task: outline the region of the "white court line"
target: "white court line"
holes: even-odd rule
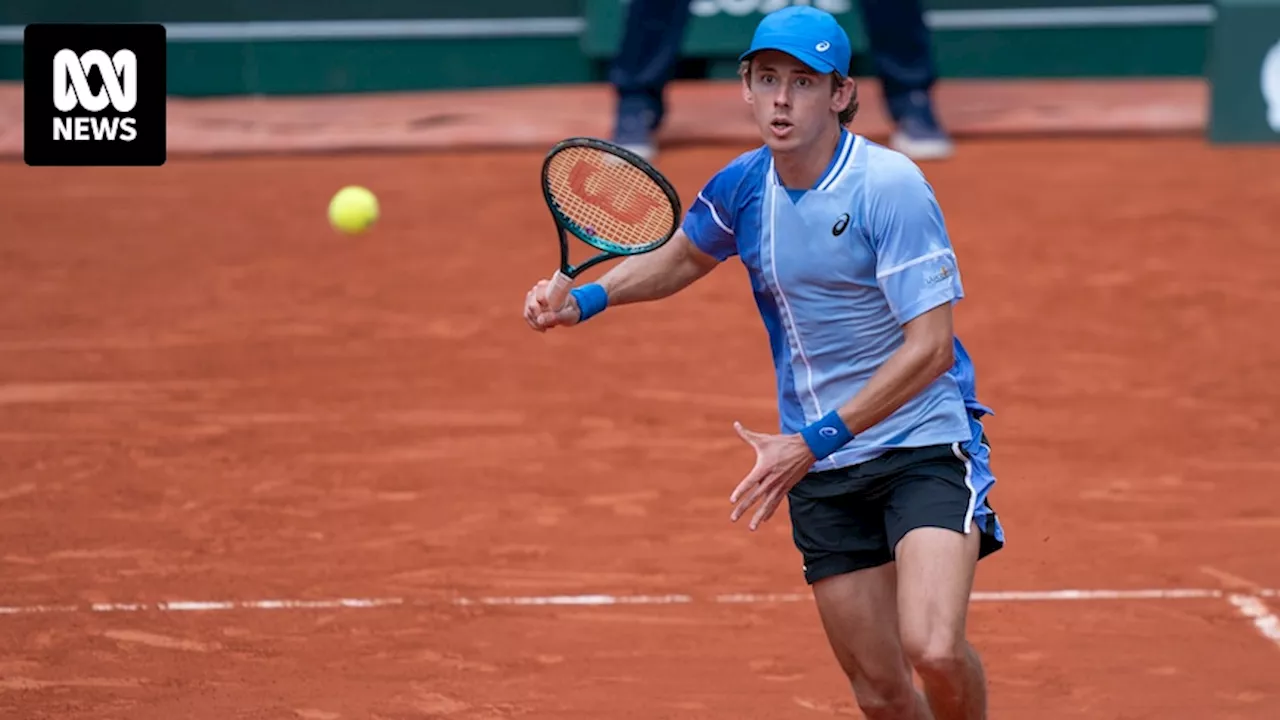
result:
[[[403,598],[373,598],[369,599],[219,601],[177,601],[153,603],[95,603],[88,605],[56,605],[0,606],[0,615],[91,613],[159,612],[199,612],[240,609],[246,610],[339,609],[344,608],[363,609],[411,604]]]
[[[1228,597],[1229,602],[1237,608],[1242,615],[1251,620],[1255,627],[1263,637],[1280,646],[1280,620],[1258,596],[1252,595],[1233,594]]]
[[[0,615],[167,612],[202,612],[244,610],[368,609],[404,606],[428,606],[446,604],[461,606],[588,606],[692,604],[702,602],[717,604],[757,604],[802,602],[812,600],[809,593],[739,593],[718,595],[702,601],[688,594],[640,595],[581,594],[575,595],[462,597],[445,600],[398,598],[344,598],[309,600],[275,599],[232,601],[172,601],[153,603],[95,603],[87,605],[48,605],[0,606]],[[1125,600],[1159,600],[1228,598],[1245,613],[1236,598],[1249,598],[1266,612],[1259,597],[1280,597],[1280,591],[1273,589],[1258,590],[1251,596],[1227,595],[1222,589],[1077,589],[975,592],[971,597],[974,602],[1043,602]],[[1276,623],[1274,616],[1267,623]]]
[[[1006,591],[983,593],[974,593],[972,600],[1003,601],[1007,602],[1087,600],[1146,600],[1220,598],[1224,595],[1223,591],[1210,589],[1148,589],[1146,590],[1067,590],[1020,592],[1016,591]]]
[[[811,599],[811,595],[799,593],[786,593],[782,594],[771,593],[767,594],[729,594],[719,595],[714,598],[715,603],[738,603],[753,604],[777,602],[797,602]]]
[[[652,605],[667,604],[684,604],[693,602],[693,597],[686,595],[627,596],[598,595],[560,595],[556,596],[500,597],[484,597],[476,599],[460,598],[453,600],[454,604],[466,606],[477,605],[582,605],[592,606],[622,604]]]
[[[35,606],[9,606],[11,607],[0,606],[0,615],[37,614],[60,613],[71,613],[84,610],[84,608],[76,606],[50,606],[39,605]]]

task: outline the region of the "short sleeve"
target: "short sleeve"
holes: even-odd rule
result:
[[[743,163],[735,161],[715,174],[701,190],[687,211],[682,227],[683,231],[698,249],[722,261],[738,253],[734,229],[737,212],[737,192],[743,178]]]
[[[898,322],[904,324],[933,308],[963,298],[963,290],[957,262],[945,225],[943,216],[931,186],[917,166],[904,156],[888,156],[876,167],[872,168],[868,178],[866,214],[876,257],[876,280]]]

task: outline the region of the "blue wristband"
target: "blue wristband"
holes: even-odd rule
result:
[[[833,410],[823,417],[802,429],[800,433],[818,461],[835,452],[852,440],[854,436],[849,430],[836,411]]]
[[[604,288],[595,282],[571,290],[570,294],[574,297],[578,305],[580,312],[579,322],[583,322],[602,311],[608,306],[608,295]]]

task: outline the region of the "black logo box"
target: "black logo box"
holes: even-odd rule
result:
[[[162,24],[75,24],[41,23],[25,26],[23,49],[24,77],[24,160],[30,166],[159,166],[165,164],[167,153],[166,110],[167,80],[166,30]],[[91,50],[100,50],[110,56],[125,48],[136,55],[138,103],[130,113],[119,113],[110,105],[95,114],[78,107],[70,112],[60,112],[54,104],[54,56],[66,48],[80,55]],[[91,117],[110,122],[111,118],[133,117],[136,136],[133,140],[54,140],[55,118]],[[102,80],[91,70],[90,85],[95,91],[101,87]]]

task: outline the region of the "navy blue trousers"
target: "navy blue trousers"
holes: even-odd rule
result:
[[[617,94],[620,123],[631,122],[652,130],[660,123],[665,111],[662,92],[674,76],[689,15],[689,0],[630,0],[622,41],[610,69],[609,78]],[[936,70],[931,51],[929,30],[925,24],[920,0],[859,0],[860,8],[874,71],[881,82],[890,113],[895,119],[923,93],[928,93],[936,81]]]

